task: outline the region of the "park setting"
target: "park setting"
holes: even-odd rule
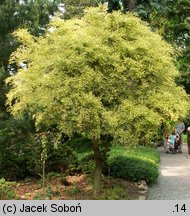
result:
[[[157,200],[190,199],[190,191],[188,184],[190,177],[190,53],[190,0],[165,0],[161,1],[153,0],[48,0],[1,0],[0,5],[0,142],[0,200]]]

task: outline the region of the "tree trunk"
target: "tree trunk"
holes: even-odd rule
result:
[[[131,11],[135,8],[137,4],[137,0],[128,0],[128,10]]]
[[[99,147],[99,142],[98,140],[94,140],[93,145],[94,155],[96,166],[95,165],[94,181],[93,194],[94,198],[96,198],[101,190],[102,186],[102,159]]]
[[[137,0],[122,0],[123,8],[124,12],[128,11],[132,11],[136,6],[137,4]]]

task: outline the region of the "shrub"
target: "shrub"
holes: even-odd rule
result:
[[[77,160],[75,150],[69,146],[67,142],[62,141],[58,143],[58,144],[55,149],[54,143],[50,139],[47,144],[47,154],[46,169],[46,173],[52,172],[56,172],[58,173],[63,172],[67,172],[72,166],[76,166]],[[41,141],[40,139],[38,143],[33,143],[33,147],[29,154],[28,155],[27,167],[31,175],[38,176],[40,175],[42,171],[41,154],[42,150],[41,145]]]
[[[83,173],[89,174],[93,172],[95,167],[93,152],[82,152],[84,153],[80,153],[76,156],[79,156],[77,157],[78,159],[78,169]]]
[[[0,178],[2,177],[9,180],[16,180],[31,176],[38,177],[42,174],[42,164],[41,159],[42,147],[40,139],[36,139],[34,134],[21,142],[9,143],[3,143],[3,148],[1,145],[0,152]],[[75,154],[75,150],[69,147],[68,142],[60,142],[57,146],[57,148],[54,148],[54,143],[50,140],[47,145],[47,150],[48,152],[46,164],[46,172],[66,172],[72,166],[77,166],[77,160]],[[9,172],[7,172],[7,167],[9,167]]]
[[[57,148],[54,148],[53,144],[49,144],[48,149],[47,160],[46,164],[47,166],[46,170],[48,171],[46,172],[69,172],[70,167],[75,166],[76,166],[77,161],[75,149],[74,151],[66,142],[63,142],[59,144]]]
[[[92,148],[92,144],[90,140],[84,137],[78,136],[74,137],[74,138],[67,142],[69,146],[75,150],[76,152],[77,167],[74,167],[80,172],[89,174],[93,172],[94,170],[95,165],[94,160],[94,154]]]
[[[14,180],[23,178],[29,175],[29,172],[26,165],[28,160],[27,155],[24,151],[25,151],[24,143],[12,144],[8,145],[7,143],[3,145],[5,146],[4,150],[1,145],[0,153],[1,157],[0,158],[0,178],[2,177],[9,180]],[[9,172],[7,172],[7,167],[9,167]],[[32,147],[31,149],[28,153],[32,152]]]
[[[116,147],[112,148],[109,154],[108,163],[110,167],[110,175],[114,177],[126,179],[132,181],[136,181],[145,180],[148,184],[154,183],[157,179],[158,175],[159,153],[154,149],[153,149],[146,147],[139,147],[134,149],[128,150],[124,148],[120,147]]]
[[[50,172],[46,174],[48,175],[45,177],[49,180],[51,180],[55,179],[62,176],[60,175],[62,174],[54,172]]]
[[[4,180],[6,179],[2,178],[0,180],[0,200],[7,200],[14,199],[16,198],[16,194],[14,190],[14,188],[16,185],[16,183],[14,182],[8,182]]]

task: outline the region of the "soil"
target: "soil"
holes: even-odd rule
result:
[[[53,200],[89,200],[93,199],[92,190],[92,181],[90,177],[86,175],[79,175],[75,176],[68,176],[65,178],[57,177],[46,180],[47,184],[43,191],[40,180],[32,179],[27,180],[18,182],[16,189],[16,193],[17,199],[28,200],[38,199]],[[97,199],[110,199],[137,200],[139,197],[139,192],[138,185],[125,180],[109,178],[103,178],[103,188],[102,192]]]

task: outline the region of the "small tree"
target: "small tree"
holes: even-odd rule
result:
[[[36,38],[32,37],[26,30],[19,30],[14,34],[22,45],[12,56],[12,61],[19,63],[23,61],[28,62],[27,69],[20,69],[18,73],[6,81],[13,87],[8,95],[8,103],[13,114],[17,116],[21,115],[25,110],[32,113],[38,127],[42,125],[57,125],[58,129],[71,137],[76,133],[91,139],[96,165],[94,183],[94,197],[101,190],[102,163],[102,157],[99,146],[105,134],[111,136],[115,142],[126,144],[137,144],[143,134],[148,142],[156,132],[162,119],[175,119],[185,115],[189,107],[188,98],[182,87],[177,87],[174,80],[179,75],[173,63],[174,50],[158,35],[150,31],[146,24],[130,14],[123,15],[119,12],[107,14],[105,8],[89,8],[84,18],[65,21],[56,18],[52,23],[53,32],[47,32],[46,37]]]

